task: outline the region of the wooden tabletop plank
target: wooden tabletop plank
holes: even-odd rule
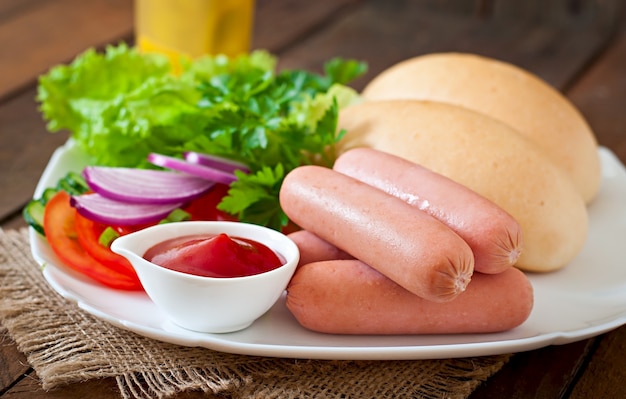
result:
[[[87,48],[117,41],[126,36],[132,31],[133,22],[132,13],[132,0],[49,0],[37,6],[26,7],[9,19],[0,24],[0,64],[4,70],[0,77],[0,99],[1,99],[32,83],[33,78],[49,69],[53,65],[68,61]]]
[[[471,52],[506,61],[532,72],[556,88],[562,91],[567,88],[570,83],[603,48],[612,32],[598,29],[591,26],[587,29],[576,24],[562,25],[564,26],[537,24],[520,20],[513,21],[494,19],[487,23],[477,26],[471,31],[454,42],[447,45],[446,50]]]
[[[587,357],[594,348],[594,340],[590,339],[565,345],[545,347],[537,350],[515,354],[507,364],[486,382],[482,384],[470,395],[469,399],[485,399],[500,398],[515,399],[542,398],[563,398],[565,391],[576,378],[579,372],[584,365]]]
[[[599,137],[599,144],[611,147],[624,163],[626,161],[626,33],[624,31],[594,67],[569,91],[569,96],[588,121]]]
[[[326,27],[324,31],[300,42],[297,48],[290,49],[283,54],[279,64],[281,68],[303,68],[320,72],[324,62],[336,56],[367,61],[369,68],[368,73],[352,85],[359,90],[375,75],[391,65],[412,56],[436,50],[441,42],[447,43],[459,38],[466,31],[480,21],[459,12],[441,13],[436,9],[422,8],[420,2],[408,1],[398,1],[388,2],[376,0],[365,2],[362,7],[336,20],[334,24]],[[407,35],[407,26],[413,27]]]
[[[7,332],[0,327],[0,392],[4,391],[12,384],[13,384],[17,376],[23,375],[28,372],[29,368],[26,358],[17,348],[15,344],[10,344],[12,342]]]
[[[358,6],[361,0],[320,0],[313,2],[304,2],[296,0],[284,0],[278,1],[256,0],[254,30],[252,45],[254,49],[265,49],[275,54],[281,53],[284,49],[329,24],[334,19]]]
[[[403,1],[388,2],[373,0],[365,3],[363,7],[300,45],[281,59],[281,65],[288,68],[301,66],[314,70],[320,70],[322,61],[337,55],[365,60],[369,63],[370,69],[367,75],[355,84],[355,88],[360,88],[377,73],[397,62],[407,58],[431,52],[450,51],[462,51],[485,55],[513,63],[536,74],[558,89],[564,89],[570,82],[602,48],[611,34],[610,30],[597,28],[595,22],[587,26],[580,22],[560,25],[547,25],[512,19],[470,18],[464,15],[421,9],[419,2]],[[407,35],[406,26],[414,26],[411,34]]]
[[[116,399],[121,398],[115,378],[94,379],[78,383],[66,385],[53,390],[47,391],[43,390],[35,377],[22,379],[1,398],[14,399],[31,399],[35,398],[40,399]],[[187,391],[171,397],[171,399],[229,399],[231,396],[215,395],[198,391]]]
[[[62,144],[67,140],[68,134],[63,132],[53,134],[47,133],[44,122],[38,112],[35,100],[35,89],[33,88],[16,97],[0,107],[0,171],[0,187],[3,187],[3,193],[0,197],[0,221],[4,221],[18,213],[20,208],[24,206],[33,193],[37,183],[54,149]]]
[[[494,17],[515,20],[522,20],[551,25],[567,25],[578,24],[586,27],[593,25],[601,29],[611,29],[617,22],[617,17],[623,4],[623,0],[606,0],[602,1],[592,0],[527,0],[523,1],[507,0],[486,0]]]
[[[17,15],[27,13],[35,7],[39,6],[44,2],[49,0],[3,0],[0,4],[0,25],[12,19],[16,18]]]
[[[585,372],[576,383],[572,390],[570,398],[575,399],[602,398],[626,398],[626,365],[626,359],[624,355],[626,352],[626,328],[623,327],[603,336],[598,345],[597,349],[586,367]]]
[[[35,375],[22,379],[14,386],[10,388],[3,397],[14,399],[30,399],[34,398],[41,399],[105,399],[118,398],[120,397],[115,380],[111,378],[91,380],[83,383],[70,384],[55,390],[46,391],[42,388]],[[210,395],[206,399],[213,399]]]

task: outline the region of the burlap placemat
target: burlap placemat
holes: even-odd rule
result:
[[[6,328],[37,374],[44,389],[48,390],[67,384],[96,378],[115,377],[122,398],[163,398],[187,390],[199,390],[221,395],[226,398],[454,398],[465,398],[482,382],[502,367],[510,355],[441,360],[397,361],[331,361],[256,357],[223,353],[202,348],[192,348],[163,343],[117,328],[82,311],[74,303],[63,298],[48,286],[37,263],[31,257],[27,230],[0,230],[0,323]]]

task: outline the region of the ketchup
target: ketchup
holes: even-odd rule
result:
[[[284,263],[275,252],[266,246],[253,240],[230,236],[224,233],[216,235],[203,234],[185,236],[164,241],[151,247],[143,256],[148,261],[169,269],[193,275],[224,278],[248,276],[258,274],[278,268]]]

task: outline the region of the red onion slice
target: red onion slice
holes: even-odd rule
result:
[[[187,174],[155,170],[113,167],[88,166],[83,170],[83,174],[89,187],[95,192],[107,198],[130,203],[159,204],[168,204],[184,202],[197,198],[206,193],[215,183],[196,176]]]
[[[71,196],[70,204],[83,216],[97,222],[107,224],[123,226],[156,222],[161,220],[168,216],[174,209],[181,207],[184,203],[166,204],[136,204],[112,200],[95,193]]]
[[[246,164],[210,154],[188,151],[183,153],[185,160],[192,163],[201,165],[221,170],[225,172],[233,173],[236,170],[240,170],[245,173],[249,173],[250,170]]]
[[[147,160],[155,165],[185,173],[203,178],[212,181],[228,185],[238,179],[233,173],[225,172],[225,171],[193,163],[183,160],[155,153],[148,154]]]

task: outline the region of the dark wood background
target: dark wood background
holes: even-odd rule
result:
[[[599,143],[611,149],[626,163],[626,22],[623,0],[412,0],[325,0],[315,1],[277,0],[257,0],[254,47],[267,49],[280,57],[280,67],[320,70],[323,62],[335,56],[359,58],[369,63],[369,73],[353,85],[359,90],[374,75],[396,62],[420,54],[442,51],[468,51],[510,61],[537,74],[569,97],[587,119],[597,135]],[[35,104],[37,76],[56,64],[68,62],[89,47],[103,48],[107,43],[133,42],[133,4],[131,0],[1,0],[0,8],[0,226],[5,229],[23,227],[20,211],[32,195],[36,184],[53,150],[67,139],[67,133],[48,134]],[[516,354],[504,368],[475,391],[470,398],[626,398],[626,326],[600,336],[571,344]],[[53,392],[43,392],[25,358],[5,332],[0,332],[0,398],[117,398],[114,380],[107,379],[72,385]],[[185,393],[176,398],[207,397],[194,393]]]

